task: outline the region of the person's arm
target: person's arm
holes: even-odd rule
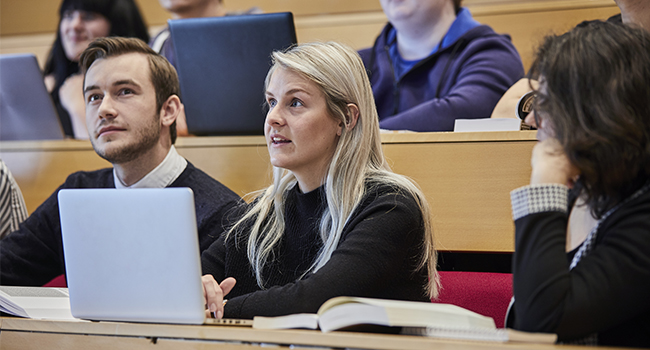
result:
[[[65,270],[63,257],[58,206],[57,195],[58,189],[42,204],[20,225],[18,230],[11,233],[0,241],[0,285],[37,286],[41,286],[57,276],[63,274]]]
[[[531,80],[527,78],[523,78],[509,88],[500,99],[491,114],[491,118],[519,118],[517,114],[517,106],[521,98],[527,93],[531,91],[531,87],[537,89],[539,83],[535,80]]]
[[[512,84],[523,76],[523,67],[519,56],[509,44],[499,40],[494,40],[477,44],[473,47],[469,47],[465,50],[472,50],[472,54],[462,55],[466,58],[455,77],[448,76],[444,79],[451,79],[455,82],[452,88],[444,96],[424,101],[420,104],[393,116],[383,118],[380,122],[381,129],[406,129],[414,131],[449,131],[453,130],[455,119],[489,118],[495,105],[503,94]],[[429,82],[429,84],[438,84],[438,80]]]
[[[316,312],[320,305],[330,298],[341,295],[378,297],[388,289],[400,287],[409,276],[416,275],[414,264],[419,257],[412,256],[414,249],[421,246],[423,239],[422,218],[414,199],[400,195],[391,194],[379,197],[363,210],[350,222],[342,241],[329,260],[321,269],[303,279],[281,286],[274,286],[267,289],[231,298],[225,306],[225,317],[236,318],[251,318],[256,315],[267,316],[274,316],[295,313]],[[223,268],[214,269],[216,281],[225,276],[219,276]],[[209,256],[203,253],[204,273],[215,266],[206,268],[205,260]],[[422,282],[422,299],[426,299]]]
[[[650,286],[650,225],[647,219],[650,208],[648,201],[636,205],[633,210],[623,209],[604,222],[599,229],[599,235],[605,235],[601,242],[570,271],[565,251],[567,222],[568,188],[561,182],[569,182],[574,173],[563,171],[562,159],[538,159],[533,165],[533,174],[539,164],[556,164],[560,167],[547,166],[551,171],[538,171],[531,179],[532,185],[515,190],[511,193],[515,223],[515,252],[513,258],[513,282],[515,322],[514,327],[524,331],[557,333],[561,340],[574,339],[611,328],[637,316],[650,307],[650,300],[646,297]],[[544,158],[544,145],[535,150],[535,155]],[[545,177],[545,173],[555,178]]]
[[[85,119],[85,103],[83,93],[83,74],[74,74],[67,78],[59,89],[59,96],[62,107],[66,109],[70,117],[75,138],[78,139],[88,139],[89,137]]]

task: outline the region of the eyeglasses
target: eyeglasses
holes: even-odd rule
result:
[[[528,114],[533,111],[534,102],[536,97],[535,92],[531,91],[524,95],[520,98],[517,104],[517,115],[523,122]],[[537,122],[537,115],[535,114],[536,124]]]

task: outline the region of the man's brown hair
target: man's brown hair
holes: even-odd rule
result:
[[[453,0],[454,8],[456,13],[458,13],[460,9],[462,0]]]
[[[149,62],[150,74],[150,78],[155,90],[156,98],[156,111],[160,111],[164,103],[170,96],[175,95],[180,96],[180,89],[178,77],[176,70],[168,61],[168,60],[154,51],[145,43],[141,39],[118,37],[105,37],[94,40],[80,56],[80,67],[84,75],[96,60],[132,53],[140,53],[146,55]],[[176,129],[176,121],[170,127],[171,142],[174,144],[177,136]]]

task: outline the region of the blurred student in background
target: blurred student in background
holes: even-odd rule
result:
[[[421,301],[429,301],[438,291],[434,238],[431,229],[429,209],[423,194],[411,180],[390,171],[382,152],[376,111],[369,82],[360,58],[354,50],[337,43],[315,43],[296,46],[285,52],[273,52],[274,63],[267,76],[265,86],[268,111],[265,124],[265,134],[271,163],[274,167],[274,182],[257,197],[230,231],[210,246],[202,255],[203,279],[209,308],[217,317],[250,318],[256,315],[273,316],[295,313],[316,312],[320,305],[330,298],[343,295]],[[223,295],[229,298],[224,308]]]
[[[522,77],[524,72],[520,57],[508,36],[496,34],[491,28],[476,22],[466,8],[461,8],[461,0],[381,0],[381,5],[389,21],[371,48],[359,51],[369,73],[382,129],[403,129],[415,131],[452,131],[456,118],[488,118],[500,97],[511,85]]]
[[[80,54],[94,38],[109,36],[135,37],[147,42],[149,38],[147,27],[134,0],[64,0],[60,6],[59,13],[60,19],[56,39],[52,47],[45,65],[45,82],[55,104],[65,135],[69,137],[87,139],[88,135],[85,123],[85,105],[83,97],[83,77],[79,72],[78,62]]]
[[[563,35],[547,38],[539,50],[530,75],[539,81],[533,110],[526,119],[536,120],[539,142],[533,150],[531,184],[511,192],[515,232],[515,251],[513,259],[513,280],[514,302],[507,324],[519,330],[556,333],[561,341],[614,346],[650,347],[650,217],[650,84],[650,34],[643,29],[594,20]]]

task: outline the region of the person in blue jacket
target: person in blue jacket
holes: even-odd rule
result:
[[[368,71],[380,119],[380,127],[384,129],[422,131],[452,131],[455,119],[488,118],[499,99],[512,84],[523,77],[524,71],[520,57],[508,35],[497,35],[489,26],[483,25],[474,20],[467,9],[460,6],[461,0],[380,0],[383,9],[389,20],[372,47],[359,52]]]

